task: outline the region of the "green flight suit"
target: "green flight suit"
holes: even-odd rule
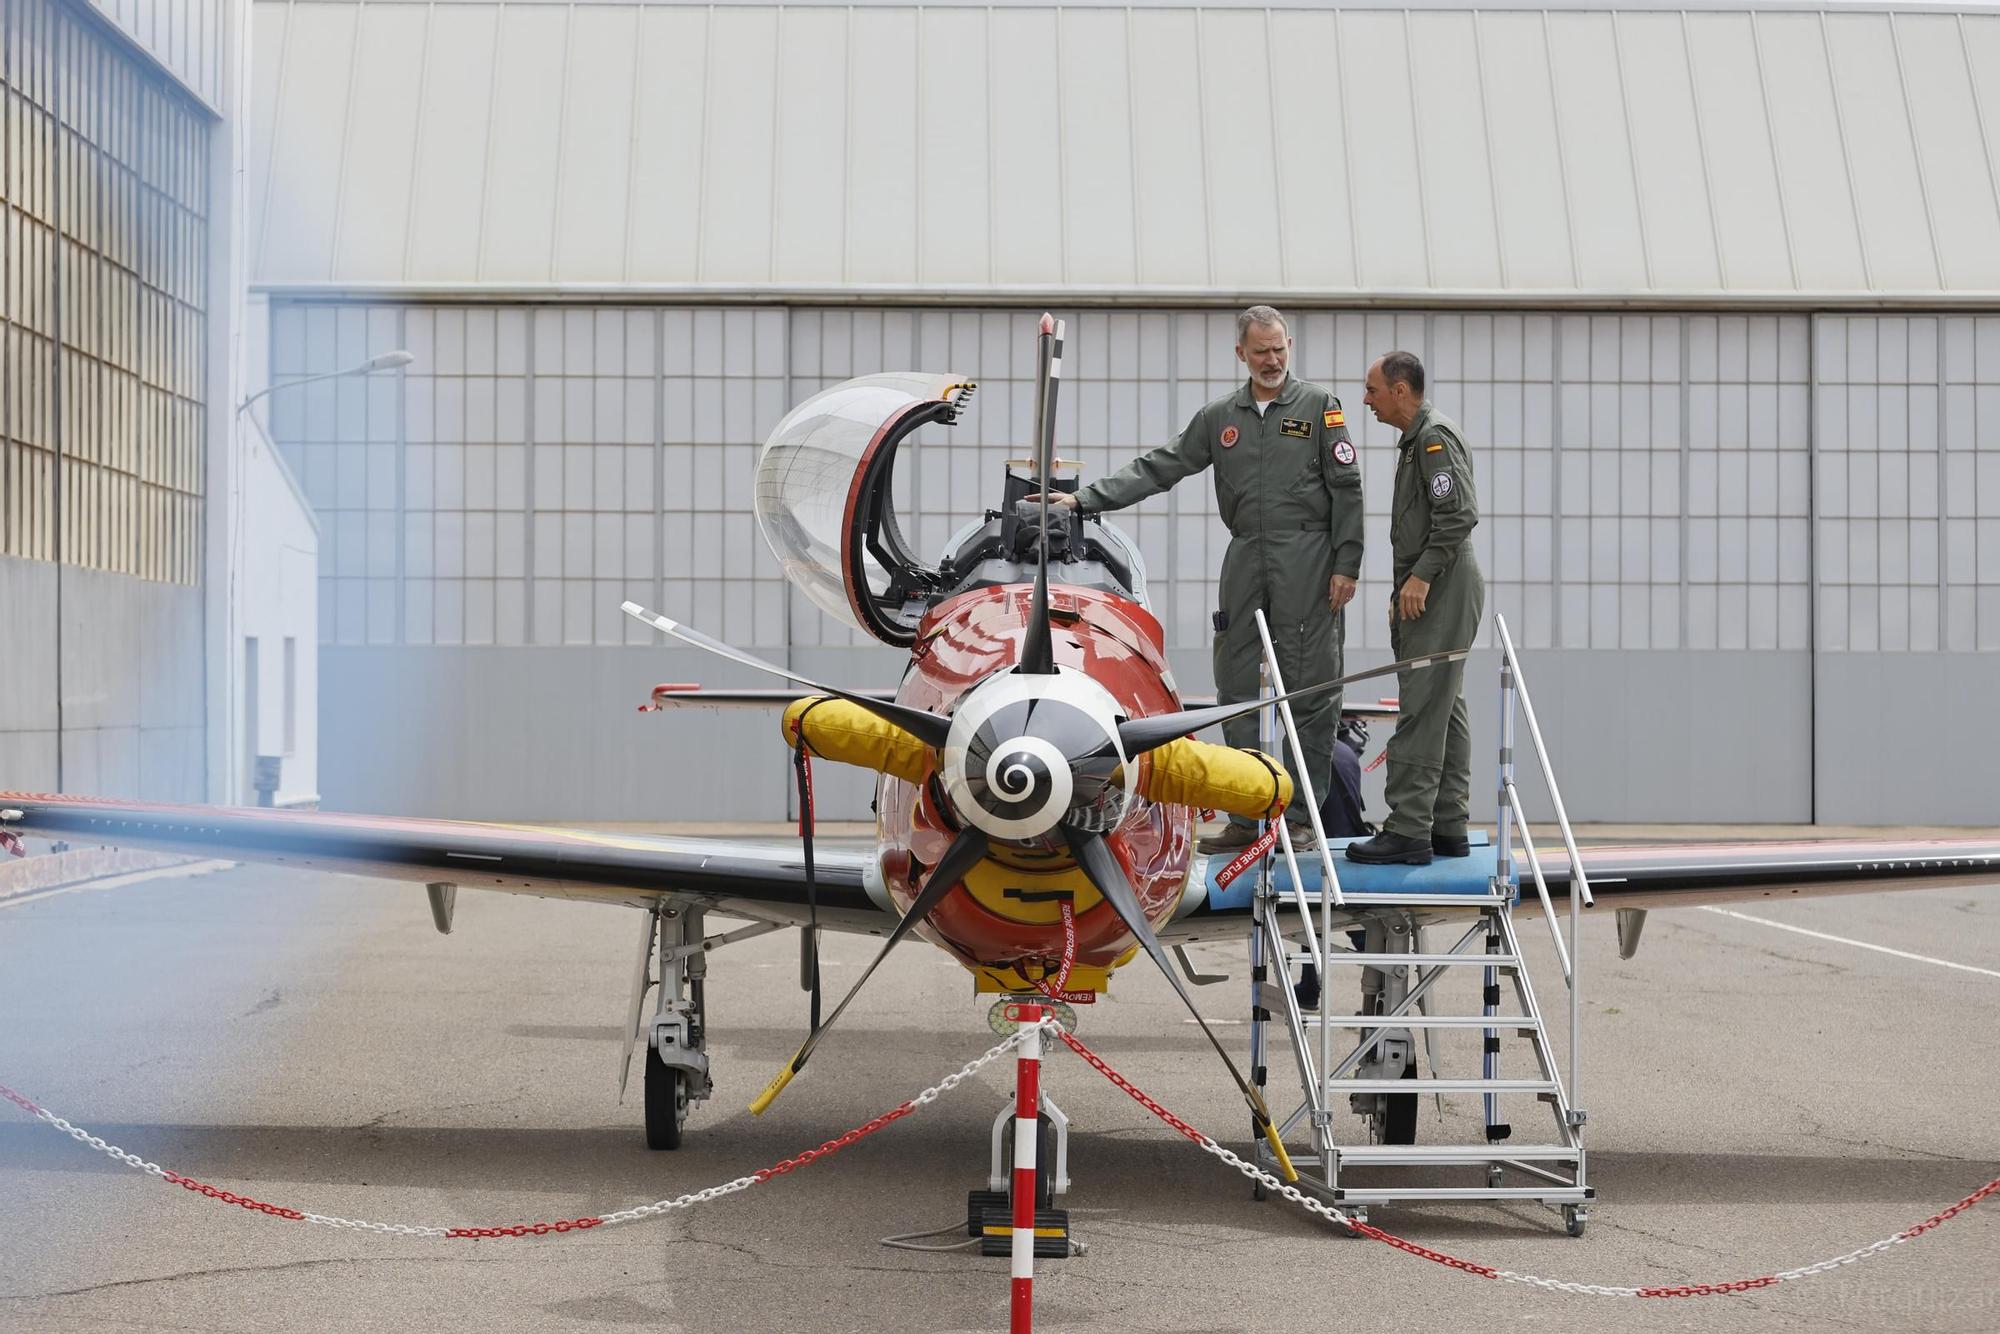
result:
[[[1471,646],[1483,615],[1484,582],[1469,538],[1478,520],[1473,471],[1459,428],[1426,402],[1399,441],[1391,524],[1394,575],[1391,594],[1391,647],[1396,659]],[[1463,686],[1465,661],[1399,673],[1399,719],[1387,746],[1387,832],[1424,840],[1434,833],[1461,837],[1468,824],[1471,750]],[[1431,584],[1424,613],[1417,620],[1400,620],[1395,597],[1410,575]]]
[[[1357,457],[1339,399],[1322,387],[1290,377],[1260,416],[1249,384],[1200,408],[1174,443],[1151,450],[1110,476],[1077,491],[1078,506],[1086,512],[1120,509],[1146,499],[1207,468],[1213,468],[1217,509],[1233,535],[1222,565],[1213,650],[1214,675],[1220,702],[1238,702],[1258,696],[1262,653],[1254,612],[1264,610],[1285,687],[1292,691],[1342,675],[1345,616],[1329,613],[1329,578],[1336,574],[1358,578],[1362,562],[1364,502]],[[1312,791],[1324,800],[1332,777],[1331,756],[1340,698],[1336,691],[1293,707]],[[1234,747],[1258,746],[1258,719],[1253,715],[1224,724],[1225,740]],[[1294,770],[1296,795],[1287,817],[1307,821],[1304,787]]]

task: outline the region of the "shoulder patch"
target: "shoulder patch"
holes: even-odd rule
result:
[[[1326,430],[1344,426],[1344,412],[1336,406],[1326,410],[1323,414],[1323,426]]]
[[[1343,440],[1335,443],[1332,449],[1332,455],[1336,462],[1343,465],[1354,465],[1356,457],[1354,447],[1350,441]]]
[[[1430,453],[1440,452],[1446,447],[1441,443],[1434,443],[1427,446],[1425,452]]]
[[[1452,475],[1449,471],[1437,473],[1432,477],[1429,488],[1432,496],[1436,499],[1444,499],[1452,493],[1453,487]]]

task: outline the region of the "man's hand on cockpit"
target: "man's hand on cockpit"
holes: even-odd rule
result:
[[[1075,495],[1071,493],[1048,493],[1049,502],[1053,505],[1074,509],[1077,503]],[[1025,501],[1031,503],[1039,502],[1042,498],[1040,492],[1023,497]]]

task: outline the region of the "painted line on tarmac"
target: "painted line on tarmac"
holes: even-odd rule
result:
[[[79,891],[115,889],[153,880],[186,878],[231,868],[238,863],[225,860],[206,860],[116,875],[0,896],[0,909],[14,908]]]
[[[1838,936],[1715,906],[1704,905],[1702,910],[1716,914],[1778,929],[1825,941],[1842,944],[1906,959],[2000,979],[2000,971],[1993,970],[1899,950],[1874,943]]]

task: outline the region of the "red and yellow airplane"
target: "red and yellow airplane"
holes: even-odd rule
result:
[[[1285,809],[1291,786],[1283,768],[1254,753],[1196,741],[1193,734],[1273,701],[1182,707],[1136,547],[1114,527],[1032,497],[1058,487],[1053,439],[1063,331],[1042,317],[1033,460],[1007,467],[1002,507],[959,532],[935,567],[916,558],[896,521],[890,485],[898,449],[922,425],[957,421],[975,389],[961,376],[883,373],[821,391],[788,414],[763,448],[755,485],[759,525],[796,586],[824,610],[911,654],[902,683],[891,693],[822,686],[630,602],[624,609],[674,639],[805,687],[811,694],[660,687],[652,704],[784,704],[783,738],[793,749],[878,770],[876,847],[870,852],[776,850],[718,840],[565,831],[515,825],[145,803],[0,792],[0,833],[208,854],[425,883],[439,930],[449,931],[457,887],[630,905],[645,914],[628,1032],[646,1041],[645,1127],[653,1148],[677,1148],[691,1107],[711,1094],[702,996],[709,952],[732,940],[785,927],[837,931],[886,936],[881,952],[824,1022],[815,1019],[804,1045],[752,1106],[761,1111],[798,1070],[892,947],[913,930],[963,964],[980,991],[1094,1000],[1122,964],[1146,953],[1200,1019],[1167,947],[1248,932],[1251,907],[1215,889],[1218,869],[1196,846],[1195,813],[1206,808],[1265,818]],[[1614,907],[1634,909],[2000,881],[2000,841],[1908,840],[1591,848],[1582,855],[1589,880]],[[1280,1161],[1284,1155],[1261,1097],[1202,1023]],[[1435,659],[1386,666],[1290,693],[1297,700]],[[703,935],[709,911],[752,923],[717,936]],[[1546,868],[1551,893],[1569,894],[1568,866]],[[1360,924],[1370,911],[1351,902],[1337,920]],[[649,1023],[644,994],[659,986]]]

